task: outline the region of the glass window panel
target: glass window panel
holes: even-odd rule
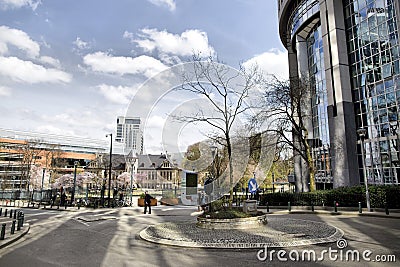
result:
[[[392,68],[391,64],[387,64],[382,67],[382,71],[383,75],[382,75],[384,79],[390,77],[392,74]]]
[[[400,74],[400,64],[398,60],[394,62],[393,70],[393,74],[396,75]]]
[[[389,106],[396,105],[396,97],[394,93],[388,93],[390,94],[386,94],[386,99],[388,107]]]
[[[360,0],[358,1],[359,5],[360,8],[364,8],[366,5],[366,1],[364,0]]]

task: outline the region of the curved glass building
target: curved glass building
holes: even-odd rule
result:
[[[312,152],[315,170],[315,180],[317,189],[356,185],[366,181],[370,184],[398,184],[400,180],[400,129],[399,125],[400,91],[400,47],[399,43],[400,7],[400,0],[278,0],[279,16],[279,30],[281,41],[288,50],[290,79],[306,78],[309,82],[310,98],[304,112],[309,115],[307,125],[312,147]],[[309,187],[308,174],[304,163],[299,156],[295,156],[296,191],[307,191]]]

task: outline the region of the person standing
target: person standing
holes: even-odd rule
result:
[[[60,203],[61,201],[60,205],[62,206],[66,205],[66,200],[67,198],[65,192],[63,191],[61,195],[61,199]]]
[[[153,199],[153,198],[149,193],[148,195],[148,191],[145,191],[144,204],[144,214],[146,214],[147,210],[147,206],[149,209],[149,214],[151,214],[151,199]]]

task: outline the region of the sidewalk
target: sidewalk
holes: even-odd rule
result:
[[[29,230],[30,229],[30,225],[24,221],[24,225],[18,231],[18,220],[14,218],[14,214],[20,210],[17,208],[10,207],[10,206],[6,207],[2,206],[4,207],[0,207],[2,211],[0,218],[0,232],[4,223],[5,225],[5,231],[4,240],[0,240],[0,249],[16,241],[26,234]],[[11,230],[14,219],[16,221],[15,225],[14,234],[11,233]],[[12,217],[9,216],[12,211]],[[6,212],[7,209],[7,214]]]
[[[341,210],[339,207],[336,213],[333,208],[324,210],[320,210],[316,209],[313,211],[310,209],[301,208],[297,207],[292,207],[290,211],[286,208],[286,209],[282,208],[282,209],[274,207],[269,209],[268,213],[266,207],[262,206],[257,209],[269,214],[315,214],[330,215],[334,216],[339,215],[365,216],[375,217],[400,219],[400,212],[397,210],[389,211],[389,214],[386,214],[385,210],[381,209],[376,209],[373,211],[369,212],[363,209],[361,214],[359,211],[349,210]]]

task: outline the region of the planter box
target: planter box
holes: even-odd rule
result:
[[[257,228],[266,224],[267,224],[267,216],[265,213],[264,215],[245,218],[225,219],[214,219],[197,217],[197,221],[196,226],[200,228],[209,229],[244,229]]]
[[[140,198],[138,200],[138,206],[143,207],[144,207],[144,199]],[[151,199],[150,205],[153,206],[157,206],[157,199]]]
[[[179,202],[178,198],[162,198],[160,201],[161,204],[164,205],[178,205],[179,203]]]

